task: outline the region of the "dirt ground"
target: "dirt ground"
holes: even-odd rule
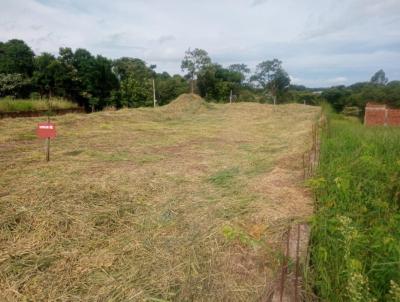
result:
[[[252,103],[222,104],[208,104],[196,97],[187,95],[165,107],[101,112],[88,115],[72,114],[52,118],[57,125],[58,137],[51,141],[51,162],[44,162],[44,141],[35,138],[35,125],[45,118],[0,119],[0,301],[258,301],[266,296],[277,273],[281,254],[278,247],[281,236],[290,221],[306,221],[312,212],[312,200],[303,185],[302,155],[311,145],[311,125],[318,117],[320,108],[295,104],[274,106]]]

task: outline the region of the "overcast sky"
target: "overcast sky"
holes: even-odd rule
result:
[[[112,58],[124,56],[141,58],[150,64],[157,64],[158,70],[181,74],[180,64],[186,48],[202,48],[208,51],[213,61],[226,65],[234,63],[246,63],[252,68],[261,61],[279,57],[294,83],[313,87],[337,85],[369,80],[374,72],[383,68],[390,80],[400,80],[400,0],[200,0],[18,0],[0,0],[0,42],[15,38],[25,40],[37,54],[46,51],[56,54],[59,47],[86,48],[94,54],[99,54]]]

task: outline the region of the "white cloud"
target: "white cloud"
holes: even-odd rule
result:
[[[266,3],[268,0],[253,0],[252,5],[253,6],[255,6]]]
[[[291,84],[296,84],[294,85],[300,84],[302,83],[302,79],[291,75],[289,75],[290,81],[291,79]]]
[[[347,78],[343,76],[338,76],[340,77],[331,78],[333,79],[328,79],[326,82],[327,84],[336,85],[347,83],[346,82],[348,79]]]

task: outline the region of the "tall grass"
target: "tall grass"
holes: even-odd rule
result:
[[[329,128],[322,136],[321,153],[321,160],[318,174],[310,183],[316,194],[316,214],[313,222],[311,256],[313,283],[314,289],[322,301],[400,301],[400,133],[400,129],[379,127],[375,128],[368,128],[355,121],[349,120],[333,114],[328,114]]]
[[[5,98],[0,100],[0,112],[16,112],[31,111],[48,110],[50,104],[51,109],[69,109],[76,108],[79,106],[76,104],[61,98],[53,98],[48,101],[44,99],[42,100],[33,100],[17,99]]]

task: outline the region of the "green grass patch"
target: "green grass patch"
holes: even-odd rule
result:
[[[0,112],[17,112],[34,111],[49,110],[49,108],[56,109],[69,109],[78,108],[78,105],[76,104],[61,98],[54,98],[49,101],[45,100],[34,100],[16,99],[4,98],[0,100]]]
[[[209,181],[217,186],[226,187],[230,186],[234,180],[234,177],[238,175],[240,170],[236,167],[233,168],[225,169],[217,172],[209,177]]]
[[[252,238],[243,230],[238,227],[234,227],[229,225],[225,225],[222,229],[222,233],[226,241],[231,242],[238,242],[243,245],[251,246],[255,246],[260,244],[259,240],[256,240]]]
[[[321,160],[318,175],[308,183],[314,190],[317,197],[315,217],[312,224],[311,274],[313,287],[322,301],[400,301],[400,215],[400,128],[366,128],[359,123],[333,115],[329,115],[329,130],[322,135]]]
[[[17,135],[16,136],[16,140],[33,140],[37,139],[37,135],[35,133],[29,132],[27,133],[20,133]]]

